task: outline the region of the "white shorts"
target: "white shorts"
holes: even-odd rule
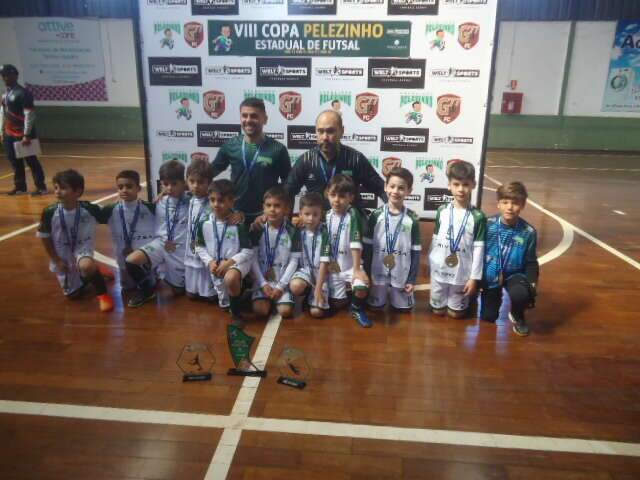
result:
[[[287,304],[294,305],[293,297],[287,287],[283,294],[278,301],[274,302],[278,305]],[[262,289],[258,289],[253,292],[252,296],[252,300],[269,300],[267,296],[264,293]],[[271,287],[276,288],[278,282],[267,282]]]
[[[211,274],[207,268],[207,272],[212,280],[213,288],[213,295],[218,296],[218,305],[222,308],[230,308],[230,299],[224,283],[224,277],[218,277]],[[250,270],[250,262],[246,262],[234,265],[229,270],[233,269],[239,271],[241,275],[241,282],[247,276]]]
[[[79,259],[87,257],[93,259],[93,251],[86,251],[84,252],[77,252],[74,256],[75,260],[73,264],[68,265],[68,270],[65,272],[58,271],[54,262],[50,262],[50,271],[55,274],[60,286],[62,289],[65,296],[69,296],[80,290],[85,284],[81,278],[78,266]]]
[[[147,255],[151,263],[152,269],[157,269],[160,265],[165,267],[158,271],[162,272],[163,279],[171,286],[181,288],[185,287],[184,247],[179,247],[173,252],[165,251],[164,242],[161,238],[157,238],[139,248]]]
[[[370,287],[367,303],[374,308],[381,308],[385,306],[389,296],[393,308],[403,310],[409,310],[413,308],[415,303],[413,292],[409,294],[404,291],[404,289],[394,287],[390,285],[375,285],[375,284]]]
[[[367,287],[367,285],[359,279],[353,280],[353,268],[339,273],[330,273],[327,282],[329,285],[329,295],[331,299],[341,300],[342,299],[347,298],[347,294],[348,286],[355,287]]]
[[[323,293],[323,300],[321,304],[317,304],[315,301],[314,287],[308,266],[304,268],[300,269],[293,275],[292,280],[297,279],[305,281],[310,287],[310,291],[307,296],[307,302],[310,307],[318,308],[323,310],[327,310],[330,308],[328,298],[329,300],[329,293],[328,282],[325,282],[322,289]]]
[[[211,274],[207,268],[203,266],[198,268],[198,267],[185,266],[185,288],[186,292],[193,295],[197,295],[201,297],[208,298],[214,296],[215,292]]]
[[[461,312],[466,310],[469,305],[470,297],[463,295],[464,286],[438,282],[437,280],[431,279],[431,290],[430,303],[432,308],[437,309],[442,309],[447,308],[451,310]]]

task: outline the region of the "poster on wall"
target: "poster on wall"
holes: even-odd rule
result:
[[[40,17],[14,19],[22,67],[21,76],[25,84],[32,92],[36,100],[55,101],[108,101],[104,60],[99,21],[51,17],[41,18]]]
[[[603,99],[602,111],[609,112],[640,112],[640,20],[634,21],[618,21],[615,37]]]
[[[447,189],[446,169],[449,162],[462,159],[473,163],[479,176],[483,160],[487,108],[498,0],[139,0],[142,66],[147,110],[151,184],[155,187],[160,164],[174,158],[187,163],[194,158],[213,159],[222,144],[240,133],[239,103],[248,96],[264,99],[269,120],[264,132],[287,147],[292,163],[316,144],[314,121],[320,112],[330,109],[340,112],[345,128],[342,142],[362,152],[383,178],[394,166],[403,166],[414,174],[414,188],[406,204],[423,218],[434,218],[436,209],[451,199]],[[375,207],[378,201],[369,193],[368,206]],[[480,192],[474,191],[474,202],[479,202]]]

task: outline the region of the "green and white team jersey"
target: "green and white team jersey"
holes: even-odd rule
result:
[[[205,266],[196,253],[197,231],[199,224],[208,217],[211,212],[210,205],[208,197],[198,198],[193,195],[189,201],[187,223],[187,247],[185,251],[185,266],[193,268],[204,268]]]
[[[292,225],[285,221],[281,228],[275,228],[267,223],[259,231],[251,232],[251,236],[254,253],[253,266],[252,270],[257,287],[261,288],[268,282],[276,284],[283,290],[287,288],[291,278],[297,269],[301,253],[300,232]],[[275,248],[271,266],[269,264],[268,245],[271,249]],[[266,278],[271,267],[273,271],[275,278]]]
[[[372,246],[372,258],[371,271],[372,283],[376,285],[390,285],[396,288],[404,288],[407,282],[411,268],[411,262],[412,252],[421,252],[421,242],[419,218],[412,210],[405,208],[404,214],[391,214],[388,210],[388,206],[386,205],[375,210],[369,217],[367,231],[364,242]],[[386,221],[388,217],[388,230],[389,240],[393,239],[394,234],[399,227],[396,243],[390,253],[388,246]],[[393,253],[395,261],[394,267],[390,269],[384,265],[384,257]],[[400,220],[402,224],[398,227]]]
[[[80,201],[75,209],[69,210],[64,209],[60,203],[50,205],[43,210],[40,223],[36,235],[41,238],[51,238],[56,254],[69,265],[75,265],[77,259],[85,256],[93,257],[96,231],[96,226],[99,222],[101,217],[101,210],[99,206],[85,201]],[[75,243],[72,250],[72,243]]]
[[[481,280],[482,276],[487,219],[484,213],[476,207],[469,207],[469,214],[460,241],[457,253],[458,261],[457,265],[450,267],[446,265],[445,260],[451,253],[451,243],[455,241],[464,221],[466,210],[453,207],[453,202],[440,207],[437,211],[434,230],[429,257],[431,278],[439,282],[456,285],[463,285],[470,279]],[[449,231],[453,231],[453,238],[450,239]],[[450,229],[452,213],[453,215],[453,225]]]
[[[151,203],[140,200],[129,202],[120,201],[103,207],[101,213],[101,223],[106,223],[109,227],[112,239],[120,268],[124,268],[124,258],[123,251],[126,246],[126,238],[130,238],[132,248],[136,249],[153,240],[155,233],[155,205]],[[138,213],[133,232],[131,230],[132,224],[136,215],[136,209]]]
[[[339,215],[330,210],[326,215],[326,223],[329,235],[330,243],[331,261],[336,261],[340,268],[341,272],[345,272],[353,268],[353,258],[351,250],[356,249],[362,250],[362,245],[364,234],[365,220],[362,214],[356,208],[352,207],[343,215]]]
[[[212,260],[218,261],[218,254],[220,254],[220,260],[233,259],[237,265],[246,264],[251,262],[253,255],[252,245],[248,230],[244,224],[234,225],[227,224],[225,221],[217,220],[214,214],[208,214],[203,221],[199,223],[196,234],[196,252],[202,263],[207,267]],[[251,267],[248,264],[246,271]]]
[[[310,231],[305,228],[300,228],[300,234],[302,245],[301,260],[300,258],[299,267],[308,273],[312,273],[316,278],[319,272],[320,262],[330,262],[330,248],[329,235],[327,229],[324,224],[320,224],[317,228],[315,232]]]

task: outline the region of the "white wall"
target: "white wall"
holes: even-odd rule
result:
[[[634,112],[602,112],[601,109],[606,82],[609,71],[609,62],[615,36],[616,22],[577,22],[576,27],[574,45],[565,106],[565,114],[572,116],[627,117],[640,118],[640,113]]]
[[[509,84],[511,80],[518,80],[518,85],[515,91],[524,93],[522,114],[537,115],[558,115],[559,105],[570,26],[570,22],[500,22],[499,40],[496,61],[496,74],[493,91],[492,113],[500,114],[502,92],[510,91]]]
[[[38,105],[79,106],[139,106],[132,23],[130,19],[102,19],[97,21],[100,25],[103,48],[108,98],[108,102],[77,102],[39,101]],[[20,60],[14,21],[10,18],[0,18],[0,63],[13,63],[21,72],[22,68]],[[25,79],[21,77],[21,84]]]

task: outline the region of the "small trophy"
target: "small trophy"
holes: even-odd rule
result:
[[[311,368],[304,353],[298,349],[290,347],[285,347],[281,353],[278,360],[278,365],[280,376],[277,381],[278,383],[302,390],[306,387],[307,381],[311,372]]]
[[[183,373],[183,382],[206,381],[211,380],[212,376],[211,370],[215,362],[215,358],[208,346],[200,343],[193,343],[184,346],[176,362]]]
[[[255,338],[248,335],[239,327],[231,324],[227,326],[228,342],[229,348],[235,367],[228,370],[228,375],[241,376],[266,377],[267,373],[266,370],[261,370],[252,363],[250,359],[250,351]]]

